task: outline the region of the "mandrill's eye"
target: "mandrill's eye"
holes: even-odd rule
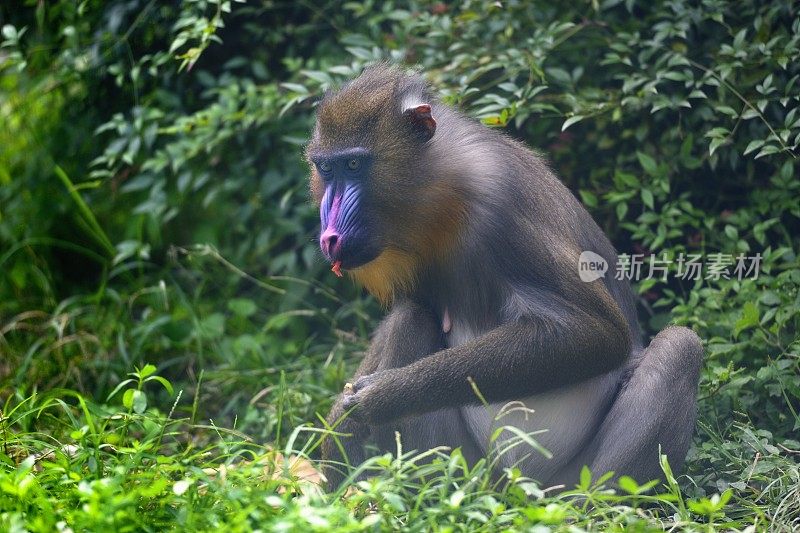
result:
[[[347,167],[351,170],[356,170],[358,169],[360,165],[360,160],[354,158],[347,161]]]
[[[328,173],[332,170],[332,166],[330,162],[326,161],[323,161],[317,164],[318,168],[322,173]]]

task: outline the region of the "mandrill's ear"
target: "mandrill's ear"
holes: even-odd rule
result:
[[[428,104],[420,104],[408,108],[404,110],[403,115],[404,119],[408,122],[415,136],[423,142],[430,140],[436,132],[436,122],[431,113],[431,106]]]

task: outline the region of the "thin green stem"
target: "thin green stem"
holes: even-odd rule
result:
[[[783,142],[761,111],[748,100],[729,83],[718,75],[712,70],[692,60],[687,58],[687,60],[691,65],[713,77],[728,89],[746,106],[758,115],[761,120],[767,127],[771,133],[776,139],[784,151],[788,152],[794,160],[798,156]]]

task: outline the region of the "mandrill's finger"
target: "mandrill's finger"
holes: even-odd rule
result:
[[[353,393],[353,394],[348,395],[343,399],[342,406],[345,411],[349,411],[355,407],[359,404],[359,399],[357,394]],[[357,408],[355,412],[350,413],[350,416],[357,417]]]
[[[356,380],[352,385],[352,392],[358,392],[362,390],[372,384],[376,379],[377,373],[366,375]]]

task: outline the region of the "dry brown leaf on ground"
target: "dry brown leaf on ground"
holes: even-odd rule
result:
[[[314,485],[321,488],[326,480],[324,476],[311,461],[303,457],[295,455],[286,456],[280,452],[270,450],[261,457],[253,461],[244,461],[228,465],[223,464],[217,467],[203,469],[204,473],[212,477],[217,477],[224,482],[227,476],[228,471],[247,466],[263,466],[265,479],[292,479],[308,485]]]

